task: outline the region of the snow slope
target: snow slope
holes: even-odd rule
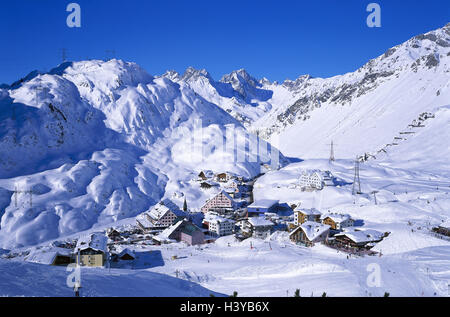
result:
[[[151,272],[126,270],[88,269],[81,268],[81,275],[82,288],[80,292],[82,297],[131,297],[135,296],[152,297],[207,297],[212,294],[216,296],[223,296],[222,294],[210,291],[194,283],[165,275]],[[0,282],[0,296],[23,296],[54,297],[74,297],[74,290],[67,286],[67,281],[70,277],[71,272],[67,272],[65,267],[58,267],[22,262],[0,260],[0,268],[4,275]]]

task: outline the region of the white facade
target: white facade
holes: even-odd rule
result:
[[[208,231],[217,236],[223,236],[232,235],[234,230],[234,226],[235,222],[232,220],[224,218],[214,214],[208,213],[205,217],[203,223],[208,225]]]
[[[300,185],[300,187],[304,188],[308,188],[322,190],[325,186],[329,186],[333,185],[333,178],[330,172],[328,171],[323,171],[315,170],[313,171],[303,171],[299,181]]]

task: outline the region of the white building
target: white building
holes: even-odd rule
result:
[[[250,236],[257,238],[264,239],[268,237],[271,233],[274,225],[274,223],[268,220],[263,217],[253,217],[241,221],[240,224],[241,230],[243,234],[249,237]]]
[[[345,228],[352,227],[354,226],[354,221],[351,217],[351,216],[347,214],[329,213],[321,216],[323,217],[321,217],[323,223],[331,226],[332,229],[337,230],[341,230]]]
[[[333,186],[333,177],[331,172],[327,171],[313,170],[309,171],[304,169],[300,177],[299,183],[301,188],[305,188],[321,190],[326,186]]]
[[[220,237],[223,236],[231,235],[233,234],[235,222],[233,220],[221,217],[217,214],[208,212],[205,216],[203,223],[208,229],[208,231],[212,234]]]

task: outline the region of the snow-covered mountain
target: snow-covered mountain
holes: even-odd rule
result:
[[[215,81],[209,73],[205,69],[199,70],[189,67],[182,76],[174,71],[168,71],[162,76],[178,83],[185,83],[206,100],[217,105],[227,112],[248,128],[254,122],[266,114],[273,106],[267,101],[273,97],[273,91],[265,88],[265,84],[256,80],[243,69],[236,71],[224,76],[220,81]]]
[[[295,81],[288,81],[282,84],[296,99],[295,103],[283,102],[279,104],[252,125],[260,131],[260,135],[275,143],[277,140],[281,150],[287,155],[305,158],[329,157],[330,151],[330,143],[334,140],[336,156],[343,158],[353,158],[368,152],[373,154],[387,145],[424,112],[436,112],[438,108],[450,104],[450,23],[444,27],[415,37],[402,44],[390,49],[384,54],[370,61],[355,72],[326,79],[303,76]]]
[[[295,80],[287,80],[282,83],[271,82],[265,78],[257,80],[242,69],[226,75],[219,81],[215,81],[207,71],[188,68],[183,76],[171,70],[162,76],[179,83],[186,83],[199,95],[228,112],[250,130],[256,132],[274,144],[278,144],[286,155],[305,158],[312,157],[328,157],[330,150],[330,143],[334,139],[337,155],[348,158],[377,150],[389,144],[395,136],[405,128],[423,112],[431,112],[441,106],[448,104],[449,97],[450,33],[450,23],[442,28],[415,37],[386,51],[383,55],[371,60],[354,72],[330,78],[315,78],[308,75],[301,76]]]
[[[389,161],[401,159],[420,143],[427,144],[430,153],[437,153],[435,146],[448,148],[447,139],[448,108],[450,97],[450,23],[443,28],[415,37],[372,60],[355,72],[326,79],[302,76],[293,81],[288,80],[281,84],[264,79],[257,80],[242,69],[226,75],[218,82],[206,71],[190,68],[182,75],[172,70],[159,77],[150,76],[136,64],[115,60],[65,63],[47,73],[34,72],[9,86],[1,85],[0,93],[0,247],[8,248],[34,244],[134,216],[146,210],[162,198],[186,196],[190,208],[198,208],[210,196],[189,182],[202,169],[233,172],[250,177],[260,173],[261,163],[269,160],[269,156],[259,157],[253,151],[257,141],[248,131],[256,131],[289,156],[304,158],[323,158],[329,155],[329,143],[334,140],[336,158],[350,158],[367,153]],[[250,153],[246,163],[235,159],[243,153],[230,152],[224,145],[231,137],[235,142],[250,141],[238,151]],[[395,153],[388,150],[401,139],[413,139]],[[431,113],[435,118],[424,121],[419,120],[424,113]],[[440,133],[445,133],[438,141],[428,141]],[[424,133],[415,135],[416,129],[422,129],[425,124]],[[226,133],[229,127],[234,127],[232,136]],[[435,160],[423,159],[429,165]],[[34,191],[30,202],[29,190]],[[287,162],[281,155],[281,164]]]
[[[260,173],[262,162],[268,162],[270,154],[252,151],[258,147],[243,126],[226,112],[198,95],[185,83],[178,84],[166,78],[154,78],[135,64],[116,60],[66,63],[45,74],[34,72],[22,80],[0,91],[0,215],[1,219],[0,244],[5,247],[29,245],[88,229],[95,225],[102,225],[133,216],[145,211],[160,199],[176,193],[185,194],[191,208],[198,208],[209,197],[199,189],[193,189],[189,182],[202,169],[233,172],[249,178]],[[224,145],[231,140],[242,144],[231,151]],[[246,153],[250,157],[245,163],[236,159]],[[29,190],[34,191],[30,202]]]

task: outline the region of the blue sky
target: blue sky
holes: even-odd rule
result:
[[[272,80],[294,79],[303,74],[321,77],[327,77],[355,70],[370,59],[382,54],[389,48],[417,35],[443,26],[450,21],[450,0],[409,1],[397,0],[378,1],[350,0],[316,0],[312,1],[292,0],[126,0],[13,0],[0,0],[0,26],[2,33],[0,56],[0,83],[11,83],[35,69],[47,71],[61,63],[61,49],[66,47],[69,60],[82,60],[88,58],[105,59],[108,55],[106,50],[115,50],[115,57],[136,62],[153,75],[161,74],[170,68],[182,72],[189,66],[206,69],[217,79],[233,70],[244,68],[257,78],[266,77]],[[66,26],[66,7],[71,1],[80,4],[82,12],[82,28],[70,28]],[[382,28],[369,28],[366,24],[366,6],[374,1],[381,5]]]

